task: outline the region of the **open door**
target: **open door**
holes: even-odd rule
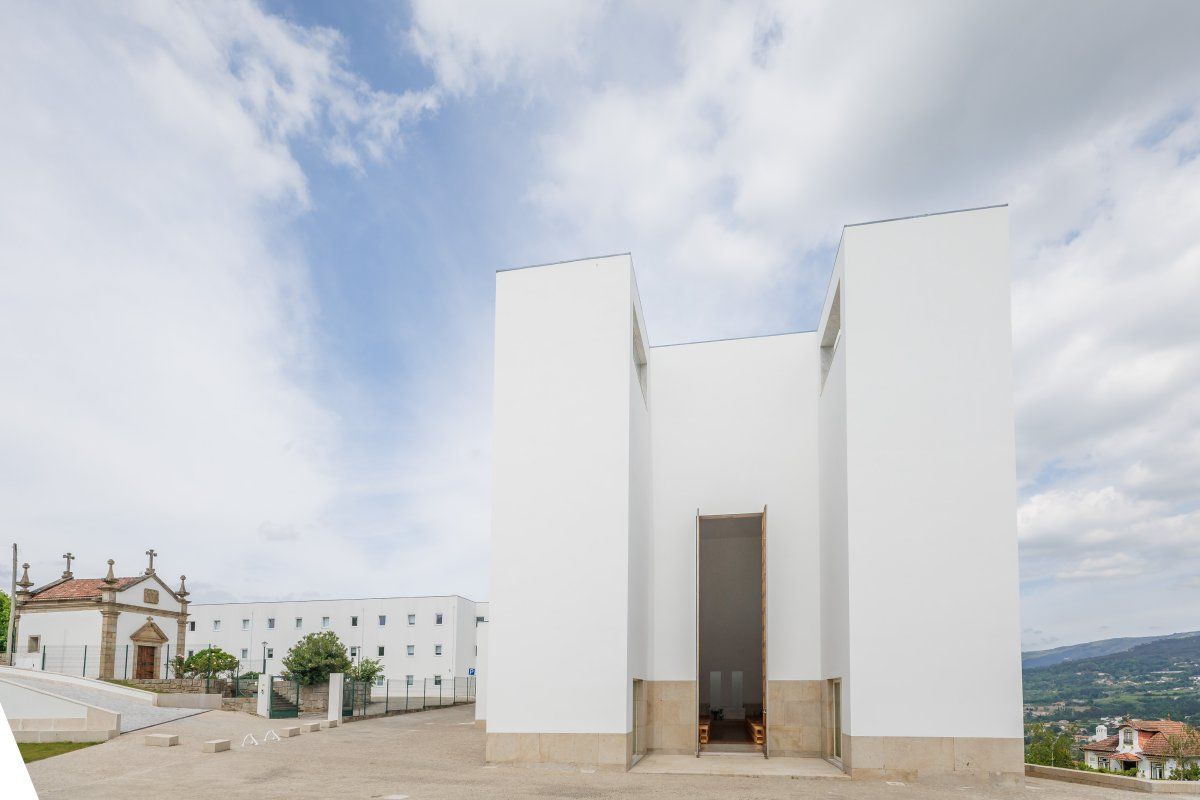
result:
[[[700,697],[701,662],[700,657],[700,555],[701,551],[700,528],[701,523],[700,510],[697,507],[695,519],[695,641],[696,645],[695,696],[693,706],[696,722],[694,729],[696,758],[700,758],[701,746],[701,730],[698,716]]]
[[[768,707],[768,641],[767,634],[768,630],[767,621],[767,506],[764,505],[761,521],[761,562],[762,578],[761,582],[762,634],[762,675],[763,721],[765,729],[763,748],[764,758],[769,758],[769,751],[771,716]]]

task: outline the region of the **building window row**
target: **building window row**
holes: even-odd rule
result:
[[[331,616],[321,616],[321,629],[327,629],[331,627]],[[241,629],[248,632],[251,628],[251,618],[241,618]],[[383,627],[387,625],[387,615],[381,614],[376,617],[378,626]],[[417,614],[407,614],[407,624],[414,627],[417,623]],[[277,626],[275,617],[270,617],[266,619],[266,629],[273,629]],[[441,612],[434,614],[434,625],[443,625],[444,616]],[[304,627],[303,617],[294,617],[294,626],[297,630]],[[221,629],[221,619],[214,619],[212,623],[212,630],[218,633]],[[350,617],[350,627],[359,628],[359,617],[355,615]],[[196,631],[195,621],[189,621],[189,631]]]

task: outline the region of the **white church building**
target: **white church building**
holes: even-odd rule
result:
[[[855,778],[1019,781],[1023,772],[1008,214],[1004,206],[845,226],[816,331],[650,348],[631,257],[620,255],[499,272],[496,279],[492,590],[486,673],[487,759],[492,762],[554,762],[625,770],[646,753],[695,754],[741,752],[824,758]]]

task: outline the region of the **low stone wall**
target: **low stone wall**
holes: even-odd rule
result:
[[[222,678],[217,678],[207,681],[203,678],[177,678],[173,679],[132,679],[128,683],[138,688],[164,694],[204,694],[209,693],[225,695],[230,693],[229,682]]]
[[[328,683],[321,684],[300,686],[299,707],[300,712],[322,712],[328,710],[329,688]]]
[[[257,697],[250,697],[248,698],[223,698],[221,702],[221,709],[228,711],[234,711],[246,713],[255,714],[257,710]]]
[[[1200,795],[1200,782],[1151,780],[1120,775],[1030,764],[1025,764],[1025,773],[1027,777],[1045,778],[1080,784],[1142,792],[1171,794]]]

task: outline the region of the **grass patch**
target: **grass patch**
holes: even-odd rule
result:
[[[44,743],[17,743],[25,764],[91,746],[99,742],[46,742]]]

